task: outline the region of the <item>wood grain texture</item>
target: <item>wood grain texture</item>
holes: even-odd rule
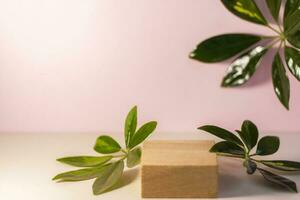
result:
[[[142,157],[142,180],[142,198],[210,198],[217,197],[218,186],[217,159],[215,154],[209,153],[209,149],[215,143],[212,141],[149,141],[144,143]]]

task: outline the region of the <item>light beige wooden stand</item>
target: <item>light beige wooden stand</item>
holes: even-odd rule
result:
[[[210,198],[217,197],[218,185],[217,162],[216,155],[209,152],[210,147],[215,143],[212,141],[148,141],[143,144],[141,177],[142,185],[142,198]]]

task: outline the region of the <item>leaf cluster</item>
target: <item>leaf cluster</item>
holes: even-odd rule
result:
[[[282,0],[264,0],[266,3],[277,27],[276,28],[268,22],[254,0],[220,0],[223,4],[231,13],[244,20],[264,26],[272,30],[276,34],[269,36],[237,33],[229,34],[224,34],[212,37],[200,43],[194,51],[190,55],[191,58],[202,62],[211,63],[223,61],[229,58],[236,56],[235,60],[231,63],[223,79],[222,84],[223,87],[236,87],[244,84],[252,77],[259,66],[264,56],[274,45],[280,43],[273,61],[271,73],[274,91],[278,99],[286,109],[289,109],[290,91],[290,82],[286,72],[286,67],[297,80],[300,81],[300,4],[300,0],[286,0],[283,17],[280,16],[280,12]],[[280,54],[284,54],[284,59]],[[267,44],[262,45],[263,42]]]
[[[274,184],[281,186],[294,192],[297,192],[297,187],[295,182],[284,177],[262,168],[259,166],[263,166],[282,171],[300,171],[300,162],[291,161],[285,160],[260,160],[255,157],[258,156],[265,156],[273,154],[277,152],[279,148],[280,144],[280,139],[275,136],[265,136],[259,139],[259,133],[258,129],[254,123],[248,120],[245,120],[242,125],[240,130],[235,130],[236,134],[229,131],[220,127],[212,125],[207,125],[197,128],[200,130],[202,130],[222,139],[223,141],[216,143],[209,151],[217,154],[217,155],[237,158],[243,160],[243,166],[245,167],[248,174],[253,174],[257,171],[268,181]],[[256,150],[252,153],[255,146]]]
[[[157,125],[157,122],[153,121],[147,123],[143,125],[137,130],[137,107],[135,106],[129,112],[125,121],[124,136],[125,134],[125,144],[126,148],[122,148],[120,144],[113,138],[107,135],[103,135],[98,137],[94,146],[94,150],[103,155],[99,156],[77,156],[60,158],[56,161],[76,167],[80,167],[82,169],[62,173],[55,176],[53,179],[59,182],[68,182],[81,181],[95,179],[93,186],[93,192],[96,196],[112,189],[120,180],[124,171],[125,163],[128,168],[134,167],[140,163],[141,153],[141,148],[138,146],[152,133],[153,133]]]

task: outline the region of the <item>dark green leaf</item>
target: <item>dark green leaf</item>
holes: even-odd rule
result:
[[[292,35],[298,31],[299,31],[300,27],[300,8],[299,10],[300,5],[300,1],[290,1],[288,0],[286,4],[287,11],[286,9],[285,13],[284,22],[285,35],[289,38],[290,35]]]
[[[61,182],[67,182],[80,181],[92,179],[102,175],[106,170],[109,166],[110,165],[107,165],[103,166],[95,168],[89,168],[72,171],[67,172],[59,174],[52,179]]]
[[[136,166],[136,165],[140,164],[141,154],[141,148],[137,147],[139,148],[135,148],[134,150],[129,151],[127,159],[127,167],[131,168]]]
[[[296,78],[300,81],[300,52],[297,50],[293,48],[289,47],[285,47],[285,59],[288,67],[290,71],[295,77]]]
[[[258,42],[262,39],[260,36],[247,34],[226,34],[222,35],[219,35],[208,39],[200,43],[194,51],[190,54],[190,58],[200,61],[209,63],[218,62],[225,60],[234,56]]]
[[[286,171],[300,171],[300,162],[291,161],[283,160],[262,160],[261,162],[265,165],[272,168],[279,170]]]
[[[285,30],[289,29],[288,28],[287,26],[289,22],[289,20],[293,22],[297,22],[295,18],[295,17],[291,16],[298,12],[299,14],[299,11],[297,11],[300,6],[300,0],[287,0],[285,7],[284,20]],[[295,33],[289,33],[287,36],[287,40],[293,45],[298,48],[300,48],[300,31],[298,27],[298,30],[295,31]]]
[[[275,21],[278,21],[280,11],[282,0],[266,0],[267,4],[268,7]]]
[[[134,106],[130,111],[127,116],[125,122],[125,129],[124,131],[125,135],[125,139],[126,147],[129,147],[130,140],[134,134],[136,130],[137,124],[137,106]]]
[[[93,193],[96,195],[102,194],[103,193],[110,189],[119,181],[122,176],[124,168],[124,162],[122,161],[118,161],[120,162],[113,163],[109,169],[107,169],[106,173],[102,174],[102,176],[98,177],[95,181],[93,185]]]
[[[288,18],[289,17],[299,8],[300,4],[300,0],[287,0],[285,5],[284,18],[284,24],[286,24],[286,21]]]
[[[234,143],[238,145],[243,146],[243,144],[241,140],[235,135],[227,130],[224,129],[216,126],[211,125],[208,125],[200,127],[197,129],[205,131],[227,141]]]
[[[273,82],[274,90],[277,96],[280,101],[286,108],[287,109],[289,109],[290,89],[290,85],[289,80],[286,74],[286,71],[284,67],[281,59],[279,53],[277,53],[274,59],[272,67],[272,78]]]
[[[224,154],[243,155],[244,155],[244,150],[239,146],[234,143],[227,141],[222,141],[217,143],[210,149],[210,152]]]
[[[263,137],[259,140],[256,153],[258,155],[269,155],[273,154],[278,151],[280,145],[280,141],[278,137],[274,136],[267,136]]]
[[[99,153],[106,154],[118,152],[121,150],[121,147],[112,137],[108,136],[100,136],[99,138],[98,136],[96,143],[93,149]]]
[[[268,50],[261,46],[259,46],[247,52],[238,58],[230,65],[222,82],[222,86],[225,87],[232,87],[242,85],[248,81],[252,76],[258,67],[260,63],[262,57],[267,51]]]
[[[244,163],[245,168],[246,166],[247,172],[247,173],[251,175],[252,174],[254,174],[257,168],[257,164],[254,162],[250,160],[245,160]]]
[[[300,0],[287,0],[285,7],[284,20],[285,35],[286,35],[288,41],[293,45],[298,48],[300,48],[300,8],[299,10],[300,4]]]
[[[259,133],[257,128],[255,124],[252,122],[248,120],[245,120],[242,125],[241,129],[242,130],[238,132],[245,145],[246,145],[249,151],[257,144],[258,137]]]
[[[257,168],[259,171],[263,176],[266,180],[277,185],[281,186],[290,190],[294,192],[297,192],[297,188],[296,183],[286,178],[275,174],[263,169],[259,168]]]
[[[298,48],[300,48],[300,30],[299,30],[293,34],[290,34],[287,38],[288,41],[294,46]]]
[[[111,160],[114,157],[110,156],[95,157],[93,156],[77,156],[73,157],[68,157],[57,159],[57,161],[73,166],[78,167],[90,167],[99,166],[104,164]]]
[[[245,20],[259,24],[263,25],[267,25],[268,24],[266,20],[258,7],[255,2],[256,1],[250,0],[222,0],[223,3],[227,9],[235,15]]]
[[[131,149],[143,142],[156,128],[158,122],[152,121],[145,124],[139,129],[137,131],[134,135],[130,141],[130,145],[129,146]]]

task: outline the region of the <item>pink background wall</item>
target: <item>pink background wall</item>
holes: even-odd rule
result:
[[[215,123],[228,128],[237,128],[243,119],[250,119],[257,123],[262,130],[282,133],[300,131],[299,119],[300,109],[300,85],[291,76],[291,111],[287,112],[275,97],[270,76],[270,65],[266,62],[246,87],[234,89],[221,89],[219,85],[229,62],[209,65],[188,59],[188,55],[198,42],[210,36],[227,32],[239,32],[270,33],[266,28],[242,21],[225,10],[220,1],[214,0],[41,0],[0,0],[0,132],[55,132],[122,131],[123,120],[130,107],[136,104],[140,107],[141,121],[155,119],[159,121],[158,131],[171,131],[175,132],[194,131],[199,124]]]

